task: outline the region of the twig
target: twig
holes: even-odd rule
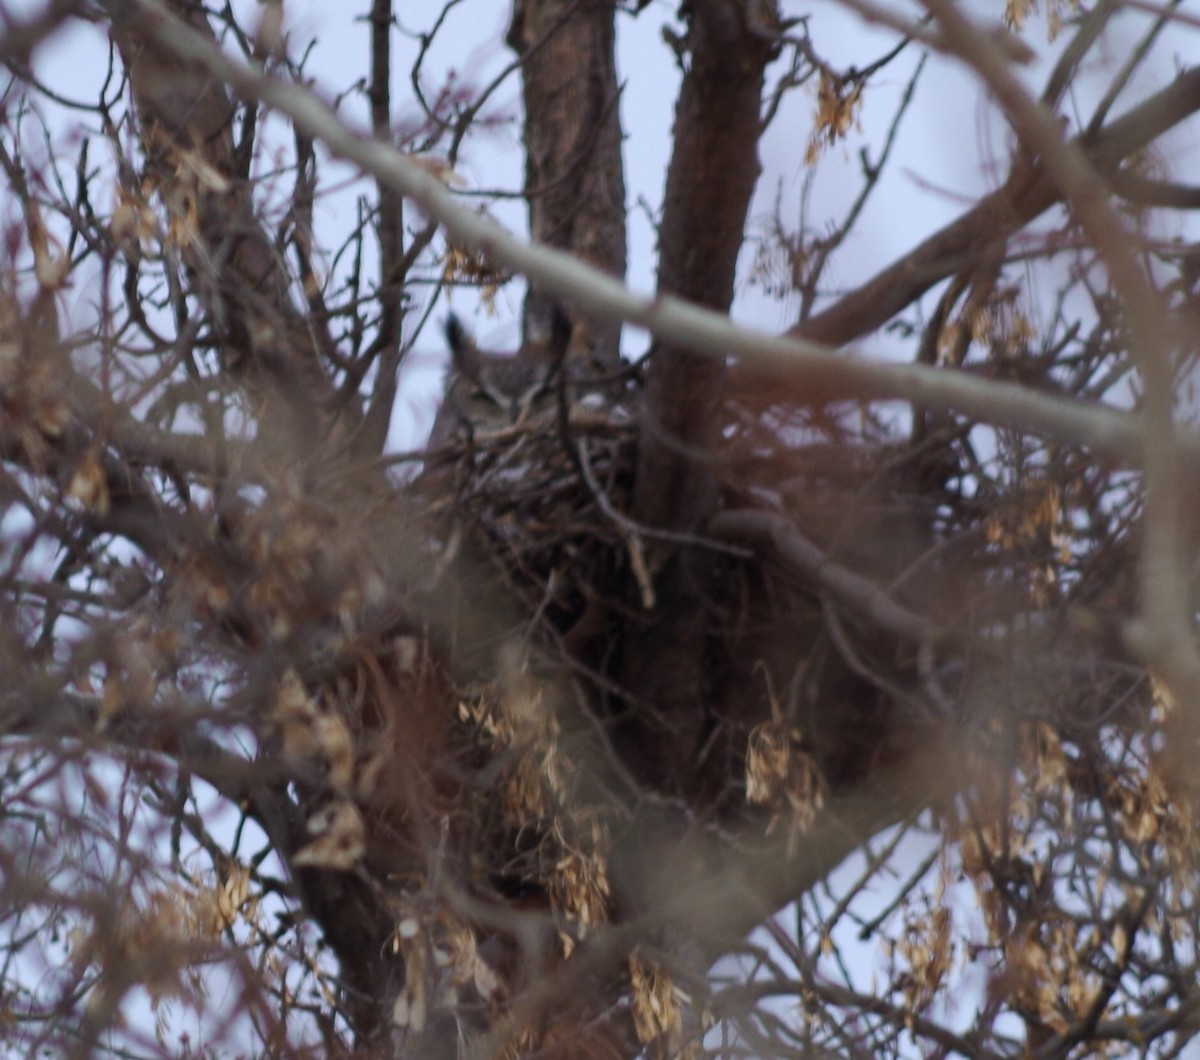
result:
[[[424,212],[442,222],[452,239],[525,275],[603,319],[622,318],[651,330],[684,348],[722,358],[735,354],[769,370],[797,376],[832,398],[898,398],[928,407],[953,409],[982,420],[1093,448],[1135,466],[1143,462],[1143,440],[1137,417],[1110,408],[1065,400],[1019,386],[916,365],[900,366],[835,355],[831,349],[811,342],[778,338],[738,327],[723,314],[702,309],[672,297],[644,298],[629,290],[623,283],[563,252],[522,242],[489,217],[462,206],[441,182],[392,146],[357,134],[307,88],[266,77],[255,67],[231,58],[151,0],[112,0],[109,6],[125,17],[139,17],[139,30],[176,57],[198,63],[246,97],[258,99],[288,115],[297,126],[332,150],[413,199]],[[1190,71],[1160,95],[1185,96],[1200,82],[1200,71]],[[1200,456],[1200,432],[1176,429],[1173,440],[1194,456]]]

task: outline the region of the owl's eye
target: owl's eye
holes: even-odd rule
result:
[[[504,403],[490,390],[477,385],[471,391],[470,396],[472,400],[482,401],[499,407]]]

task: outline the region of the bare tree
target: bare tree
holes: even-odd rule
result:
[[[661,55],[680,75],[658,238],[656,297],[629,291],[622,111],[616,36],[663,12],[593,0],[515,0],[494,81],[437,83],[425,66],[465,9],[451,0],[415,35],[389,0],[372,0],[350,93],[315,83],[279,0],[250,13],[184,0],[53,0],[19,17],[2,13],[4,239],[0,278],[0,719],[3,725],[3,1038],[14,1055],[701,1056],[1180,1056],[1200,1025],[1194,757],[1200,724],[1195,579],[1196,188],[1173,175],[1169,151],[1193,146],[1200,74],[1160,58],[1200,27],[1179,3],[1049,0],[1030,29],[1031,4],[1011,2],[995,26],[944,0],[894,7],[844,0],[844,14],[875,30],[847,66],[812,21],[768,0],[689,0],[665,29]],[[1007,124],[1011,154],[994,162],[992,189],[896,259],[844,283],[854,241],[897,193],[896,152],[921,117],[923,77],[946,67],[967,68]],[[446,405],[428,450],[389,448],[401,368],[434,334],[442,293],[470,287],[491,300],[524,278],[521,350],[504,360],[452,319]],[[798,99],[811,111],[803,210],[755,214],[764,137]],[[516,189],[459,190],[458,158],[499,125],[520,130],[528,237],[490,216]],[[37,61],[84,23],[112,43],[94,98],[42,81]],[[781,336],[732,324],[739,275],[795,310]],[[812,218],[807,183],[839,163],[856,185],[841,216]],[[881,96],[893,111],[864,135],[856,123]],[[519,88],[520,114],[496,102]]]

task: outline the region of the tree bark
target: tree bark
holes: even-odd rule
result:
[[[517,0],[507,42],[522,58],[525,159],[525,196],[528,201],[531,238],[538,243],[566,250],[616,277],[624,277],[626,266],[625,195],[615,51],[615,4],[609,0]],[[560,319],[570,325],[569,347],[553,351],[576,370],[611,371],[619,362],[620,322],[593,320],[532,284],[525,303],[523,332],[527,345],[540,346],[553,342]]]
[[[722,0],[693,2],[686,46],[688,64],[676,113],[674,148],[667,178],[662,227],[658,290],[723,312],[729,309],[751,195],[760,172],[757,150],[765,67],[776,51],[774,5],[748,5]],[[704,644],[706,635],[705,586],[712,553],[690,549],[660,549],[655,561],[658,610],[626,646],[625,682],[635,696],[653,704],[668,728],[646,744],[642,769],[651,783],[669,790],[689,787],[688,773],[698,760],[707,697]],[[678,532],[694,532],[714,513],[718,497],[712,464],[718,440],[718,413],[724,392],[725,368],[715,359],[663,344],[654,349],[647,377],[634,500],[634,518],[647,526]]]

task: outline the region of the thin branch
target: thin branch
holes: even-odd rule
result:
[[[599,317],[626,319],[688,349],[722,358],[733,353],[766,370],[793,375],[829,399],[900,399],[929,408],[954,409],[974,418],[1095,449],[1134,467],[1143,462],[1143,445],[1138,418],[1107,407],[1064,400],[1028,388],[917,365],[898,366],[839,355],[818,343],[773,337],[736,326],[725,315],[696,307],[669,296],[650,299],[637,295],[620,282],[565,253],[523,242],[485,215],[461,205],[453,194],[421,165],[390,146],[354,132],[310,90],[263,76],[257,69],[233,59],[164,11],[154,0],[122,0],[117,6],[139,14],[143,31],[180,58],[199,62],[245,97],[260,99],[289,116],[308,135],[322,140],[330,150],[398,189],[430,216],[438,218],[453,239],[533,279]],[[1146,106],[1155,105],[1161,118],[1200,107],[1200,69],[1184,75]],[[1200,432],[1175,429],[1174,442],[1193,457],[1200,457]],[[1132,114],[1117,122],[1102,146],[1118,146],[1140,138],[1124,123]]]
[[[1073,213],[1104,261],[1112,287],[1122,303],[1143,383],[1141,430],[1146,481],[1145,528],[1140,564],[1141,612],[1128,636],[1148,664],[1161,676],[1176,703],[1185,704],[1184,723],[1190,730],[1200,726],[1200,653],[1193,636],[1194,611],[1189,600],[1189,569],[1178,497],[1184,464],[1174,433],[1174,370],[1170,355],[1169,309],[1152,286],[1121,219],[1109,202],[1109,190],[1078,144],[1065,141],[1058,120],[1031,98],[983,33],[947,0],[923,0],[939,22],[950,45],[993,90],[1022,140],[1040,157],[1043,166],[1070,203]]]
[[[779,514],[759,510],[721,511],[711,522],[707,530],[716,536],[736,540],[759,540],[767,542],[787,564],[813,581],[850,612],[917,644],[938,644],[952,634],[898,603],[874,582],[833,561],[824,551],[801,534],[791,519]]]

